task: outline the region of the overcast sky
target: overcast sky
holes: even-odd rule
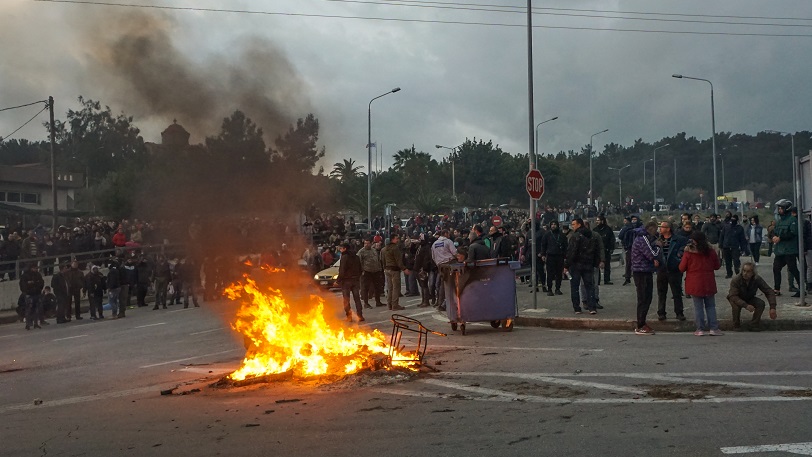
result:
[[[1,0],[0,5],[0,108],[55,96],[58,118],[76,105],[79,94],[109,104],[114,111],[133,115],[146,141],[160,141],[160,132],[176,117],[198,143],[218,130],[221,119],[240,107],[272,136],[284,125],[312,111],[321,122],[320,143],[328,148],[324,167],[348,157],[366,166],[367,108],[369,100],[398,86],[403,89],[372,104],[372,139],[382,147],[387,168],[395,151],[412,145],[441,159],[448,151],[434,149],[435,143],[454,147],[468,138],[491,140],[510,153],[528,152],[527,32],[525,2],[517,0],[439,0],[435,2],[332,1],[322,0],[129,0],[125,3],[244,10],[295,15],[162,10],[15,0]],[[540,152],[580,149],[594,132],[610,129],[595,139],[597,150],[610,141],[628,146],[639,138],[650,142],[682,131],[702,139],[711,137],[709,87],[705,82],[673,79],[673,72],[708,79],[714,82],[717,130],[751,134],[768,129],[793,131],[810,130],[812,62],[812,2],[805,0],[733,0],[591,1],[533,1],[536,9],[534,34],[535,123],[559,115],[559,119],[540,128]],[[5,136],[38,112],[37,107],[0,113],[0,136]],[[13,137],[44,140],[45,113]],[[676,34],[662,31],[806,35],[797,37]],[[420,22],[304,16],[300,15],[348,16],[442,22]],[[657,30],[661,33],[614,31],[609,29]],[[518,25],[464,25],[451,22]]]

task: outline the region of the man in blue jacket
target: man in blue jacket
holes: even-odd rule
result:
[[[668,221],[662,221],[659,225],[659,231],[660,235],[658,239],[662,248],[663,261],[659,266],[657,272],[658,312],[658,320],[666,320],[666,296],[669,286],[674,302],[674,311],[678,320],[682,321],[686,320],[683,310],[682,283],[682,272],[678,269],[688,239],[672,232],[672,224]]]

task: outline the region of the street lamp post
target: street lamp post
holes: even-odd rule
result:
[[[712,123],[712,148],[713,166],[714,204],[714,213],[718,214],[718,202],[717,198],[718,196],[717,179],[716,156],[716,151],[715,138],[716,134],[715,125],[714,91],[712,82],[706,79],[687,76],[679,74],[675,74],[671,76],[678,79],[689,79],[707,82],[710,86]]]
[[[722,194],[725,194],[725,187],[726,189],[725,182],[725,171],[724,158],[723,153],[719,155],[721,161],[722,177]]]
[[[541,125],[558,119],[558,116],[555,116],[555,117],[548,119],[537,124],[535,130],[535,161],[534,166],[537,170],[538,168],[538,148],[539,138],[538,129]]]
[[[658,204],[656,194],[656,154],[657,150],[667,147],[671,144],[669,143],[661,146],[654,149],[653,154],[653,196],[653,200],[655,212],[658,212]]]
[[[594,200],[593,191],[593,177],[592,164],[593,146],[593,142],[594,136],[596,136],[603,133],[608,132],[608,128],[603,130],[595,133],[591,135],[590,140],[589,160],[590,178],[589,198],[590,200],[589,202],[591,205]]]
[[[621,207],[622,208],[623,207],[622,188],[622,181],[621,174],[622,170],[623,170],[631,166],[631,164],[628,164],[623,167],[618,168],[612,167],[608,167],[609,170],[614,170],[618,171],[619,189],[619,199],[618,203]]]
[[[453,147],[448,147],[440,145],[434,145],[438,149],[447,149],[451,151],[451,157],[452,181],[452,196],[455,202],[457,201],[455,186],[455,165],[456,153],[458,149],[463,144]]]
[[[367,171],[368,179],[368,219],[367,223],[370,228],[372,227],[371,208],[371,182],[372,166],[371,143],[371,105],[373,101],[390,94],[395,93],[401,90],[400,87],[396,87],[388,92],[371,99],[368,106],[368,141],[367,145],[368,153],[368,173]]]
[[[645,187],[646,181],[646,170],[647,172],[646,163],[647,163],[653,160],[654,159],[647,159],[642,162],[643,164],[643,184]]]

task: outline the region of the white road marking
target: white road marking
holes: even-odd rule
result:
[[[647,397],[629,398],[559,398],[517,394],[511,392],[474,386],[466,386],[450,382],[427,379],[418,382],[433,384],[438,386],[480,394],[485,396],[465,396],[456,394],[425,392],[393,388],[375,388],[374,391],[386,394],[437,399],[468,400],[475,401],[520,402],[554,404],[636,404],[669,403],[712,403],[775,402],[809,401],[811,397],[746,397],[724,398],[684,399],[663,399]]]
[[[560,378],[547,376],[541,376],[533,374],[509,373],[488,373],[480,372],[476,373],[454,372],[445,372],[436,374],[438,376],[465,376],[488,377],[506,377],[531,380],[547,383],[576,387],[581,387],[621,392],[637,395],[646,395],[646,391],[639,388],[621,386],[609,384]]]
[[[74,336],[56,339],[52,340],[52,342],[67,340],[85,337],[89,336],[88,334],[84,334],[82,335]]]
[[[204,331],[192,333],[189,334],[191,335],[197,335],[209,333],[218,331],[223,329],[222,327],[220,328],[218,328]]]
[[[721,452],[724,454],[743,454],[769,452],[785,452],[798,455],[812,455],[812,442],[805,443],[783,444],[771,445],[751,446],[729,447],[721,448]]]
[[[453,348],[483,350],[504,350],[527,351],[551,351],[594,352],[603,352],[605,349],[594,349],[572,348],[560,348],[538,347],[508,347],[486,346],[472,346],[450,345],[444,345],[428,344],[429,349],[434,348]],[[405,335],[403,339],[406,339]]]
[[[219,352],[190,357],[152,364],[138,367],[142,369],[165,365],[191,360],[212,356],[230,353],[233,352],[242,351],[242,349],[234,349],[230,350],[222,351]]]
[[[157,323],[144,325],[133,327],[135,329],[145,328],[150,327],[162,325],[166,325],[166,322],[159,322],[161,323]]]
[[[0,336],[0,339],[7,338],[19,337],[21,335],[3,335],[5,336]]]
[[[167,312],[171,313],[174,313],[184,311],[188,311],[195,308],[179,308],[181,309],[177,309],[169,311]]]
[[[810,387],[793,386],[768,384],[763,384],[736,382],[726,381],[715,379],[695,379],[678,376],[670,376],[651,374],[630,374],[626,376],[632,378],[636,378],[669,382],[675,382],[693,384],[720,384],[732,387],[748,388],[774,390],[805,390]]]
[[[433,313],[436,311],[432,310],[427,310],[429,311],[425,311],[407,315],[407,317],[414,318],[418,316],[426,315],[427,314]],[[369,322],[365,324],[367,325],[374,325],[384,323],[391,322],[391,318],[386,320],[377,322]]]
[[[175,371],[182,372],[187,372],[199,374],[213,374],[217,375],[234,372],[238,367],[231,369],[216,368],[194,367],[183,367],[185,368]]]
[[[115,392],[111,392],[94,395],[83,396],[66,398],[57,400],[49,400],[45,399],[42,404],[36,405],[29,403],[0,407],[0,414],[9,412],[22,411],[58,406],[62,406],[93,401],[135,395],[152,392],[155,392],[161,388],[155,386],[145,387]]]

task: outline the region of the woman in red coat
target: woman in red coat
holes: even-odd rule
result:
[[[686,293],[692,296],[695,314],[696,336],[702,336],[706,334],[704,330],[707,315],[707,325],[710,335],[720,337],[723,333],[719,330],[715,302],[715,295],[717,291],[715,273],[721,266],[720,260],[714,249],[710,246],[704,233],[695,230],[691,235],[691,241],[686,247],[679,267],[680,271],[686,273],[685,286]]]

